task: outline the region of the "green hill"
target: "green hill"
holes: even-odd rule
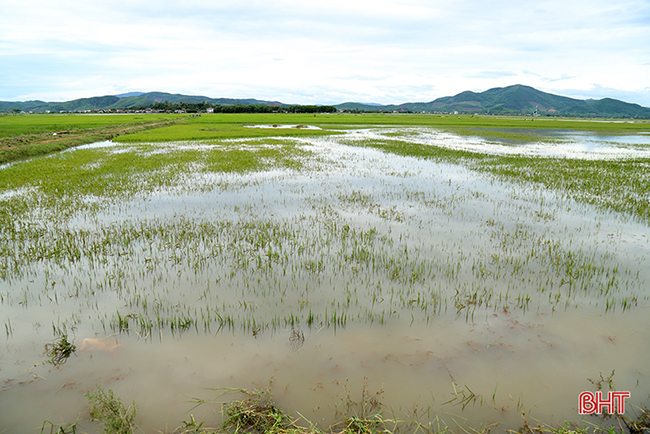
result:
[[[120,98],[118,102],[106,108],[122,109],[126,108],[148,106],[152,105],[157,102],[184,103],[210,103],[216,105],[255,105],[278,106],[285,106],[285,104],[273,101],[265,101],[253,99],[212,98],[204,96],[187,95],[179,94],[173,94],[162,92],[148,92],[140,95]]]
[[[561,111],[561,114],[567,116],[592,117],[605,117],[622,118],[627,117],[642,118],[646,118],[650,117],[650,109],[641,106],[637,104],[626,103],[618,100],[607,98],[595,101],[587,101],[584,105],[569,107]]]
[[[479,93],[466,91],[454,96],[439,98],[429,103],[429,111],[435,111],[469,113],[514,114],[526,115],[536,113],[554,115],[567,108],[585,105],[585,101],[556,95],[540,91],[528,86],[516,85],[503,88],[495,88]]]
[[[69,112],[103,110],[116,110],[151,106],[157,102],[184,103],[200,103],[204,102],[216,105],[250,105],[283,106],[287,105],[274,101],[265,101],[253,99],[212,98],[204,96],[199,96],[153,92],[145,93],[133,92],[128,96],[106,96],[77,99],[65,102],[48,102],[38,101],[16,102],[6,102],[0,101],[0,112],[9,113],[15,111],[54,112]]]
[[[52,103],[48,104],[48,109],[53,112],[64,111],[78,111],[93,110],[97,107],[110,107],[121,99],[116,96],[103,96],[101,97],[96,97],[77,99],[72,101],[60,103]]]
[[[650,108],[609,98],[593,101],[586,101],[552,94],[540,91],[531,87],[522,85],[515,85],[503,88],[495,88],[479,93],[468,91],[462,92],[454,96],[442,97],[430,102],[407,103],[398,105],[372,106],[350,102],[336,106],[338,109],[349,110],[354,109],[362,111],[381,111],[390,112],[395,111],[461,113],[468,114],[475,114],[531,115],[536,113],[540,115],[554,115],[584,117],[639,118],[650,118]]]
[[[37,100],[33,101],[16,102],[0,101],[0,113],[9,113],[15,111],[28,111],[33,110],[37,107],[47,104],[46,102]]]

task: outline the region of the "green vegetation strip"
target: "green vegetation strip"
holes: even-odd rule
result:
[[[133,115],[12,115],[0,116],[0,164],[15,160],[56,152],[77,145],[112,139],[125,143],[241,138],[318,135],[337,134],[338,130],[370,126],[377,127],[412,126],[434,127],[462,135],[478,136],[490,140],[529,142],[549,137],[550,132],[561,130],[592,131],[601,134],[632,134],[638,132],[647,132],[650,127],[650,121],[598,121],[579,119],[547,118],[533,120],[523,117],[471,116],[399,114],[286,114],[271,113],[259,114],[239,113],[235,114],[204,114],[200,116],[147,114]],[[269,128],[247,128],[252,125],[269,125]],[[298,127],[307,125],[323,128],[316,130]],[[292,124],[298,128],[276,128]]]
[[[650,224],[650,159],[600,160],[592,160],[519,156],[504,156],[490,155],[394,140],[369,140],[361,142],[352,142],[351,144],[376,148],[402,156],[411,156],[465,165],[474,170],[495,175],[505,180],[523,183],[532,183],[561,192],[572,199],[601,207],[608,210],[632,215],[640,221]]]
[[[384,415],[386,409],[378,399],[380,392],[372,394],[364,386],[360,401],[355,401],[348,395],[342,405],[345,409],[338,422],[326,429],[322,429],[299,413],[297,417],[286,412],[275,403],[269,388],[250,391],[246,389],[222,388],[213,390],[239,393],[244,398],[225,402],[220,402],[194,399],[195,407],[205,404],[219,404],[223,420],[221,427],[204,427],[204,422],[196,420],[191,413],[188,420],[174,430],[172,434],[237,434],[241,433],[258,434],[395,434],[404,433],[443,434],[470,432],[462,427],[454,429],[437,418],[423,423],[415,420],[406,420]],[[641,434],[650,431],[650,411],[646,408],[641,408],[635,417],[616,414],[603,416],[596,423],[590,422],[581,426],[569,423],[559,426],[546,425],[538,421],[531,426],[522,412],[522,425],[517,431],[509,430],[505,432],[525,434]],[[108,434],[132,434],[140,431],[137,422],[137,408],[134,402],[127,406],[111,391],[97,386],[97,391],[85,394],[91,406],[90,419],[103,423],[103,433]],[[47,421],[43,423],[42,434],[49,423],[50,433],[64,434],[77,432],[77,423],[58,425]],[[470,428],[472,433],[490,432],[494,425],[479,429]]]
[[[203,116],[199,118],[195,118],[181,124],[177,124],[153,130],[144,131],[137,134],[119,137],[114,140],[123,143],[152,142],[166,142],[196,140],[211,140],[276,137],[293,137],[323,135],[338,134],[334,131],[318,130],[304,128],[305,124],[292,124],[292,128],[279,128],[284,124],[272,123],[265,128],[250,128],[259,123],[216,123],[213,118]],[[259,120],[272,122],[278,119],[259,119]],[[295,120],[305,120],[301,118]]]
[[[121,136],[151,129],[164,127],[183,120],[185,118],[168,116],[162,117],[106,116],[59,116],[36,115],[32,116],[8,116],[0,117],[0,164],[61,151],[79,145],[109,140]]]

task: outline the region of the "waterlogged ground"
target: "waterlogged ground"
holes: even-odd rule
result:
[[[26,433],[77,422],[77,432],[101,432],[100,426],[89,421],[86,394],[100,386],[139,406],[136,420],[144,432],[171,432],[191,416],[217,427],[222,419],[218,403],[196,404],[193,398],[222,402],[237,397],[211,388],[270,388],[279,406],[324,428],[355,412],[421,423],[432,430],[469,428],[518,429],[524,411],[528,420],[549,424],[578,421],[577,396],[584,390],[630,390],[628,409],[648,403],[650,389],[649,228],[642,207],[628,212],[629,197],[648,202],[644,188],[621,191],[606,198],[580,196],[574,188],[535,182],[493,168],[504,161],[483,163],[484,156],[518,158],[562,157],[562,163],[614,161],[648,168],[650,136],[554,135],[536,143],[499,142],[422,128],[358,128],[334,136],[140,144],[99,143],[1,168],[2,231],[0,273],[1,344],[0,359],[0,433]],[[66,334],[78,350],[60,367],[45,363],[44,346]],[[402,154],[414,146],[475,153],[418,158]],[[625,176],[642,181],[649,176],[641,168]],[[529,163],[516,166],[536,173],[544,169]]]

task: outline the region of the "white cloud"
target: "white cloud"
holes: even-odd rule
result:
[[[488,3],[471,0],[450,2],[442,0],[333,0],[329,2],[303,2],[292,0],[232,2],[191,0],[182,2],[137,0],[102,2],[24,0],[3,2],[0,29],[0,99],[16,99],[23,96],[52,96],[60,100],[122,90],[155,90],[202,94],[215,97],[253,97],[295,103],[333,103],[357,99],[385,103],[428,100],[466,90],[485,90],[491,87],[520,83],[551,91],[571,89],[608,89],[645,102],[650,55],[646,46],[650,36],[650,6],[646,1],[552,0],[544,2],[497,0]]]

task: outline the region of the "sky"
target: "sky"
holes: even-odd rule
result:
[[[546,92],[583,99],[609,97],[650,107],[650,0],[488,0],[330,0],[326,1],[300,0],[185,0],[179,1],[151,0],[0,0],[0,101],[66,101],[78,98],[120,94],[133,91],[158,91],[221,98],[252,98],[294,104],[336,104],[349,101],[388,104],[429,101],[469,90],[477,92],[521,83]]]

